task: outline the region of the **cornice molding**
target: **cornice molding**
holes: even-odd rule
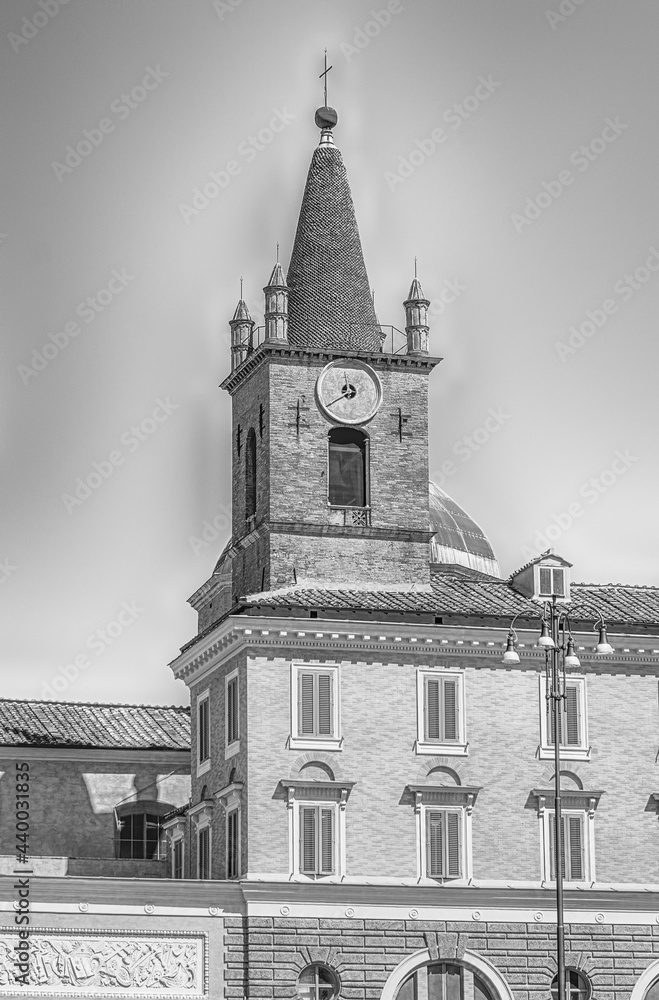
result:
[[[233,371],[224,379],[220,386],[231,394],[256,370],[268,362],[275,362],[281,364],[302,364],[307,366],[320,367],[337,358],[358,358],[379,369],[415,369],[429,374],[443,359],[438,357],[409,355],[405,354],[390,354],[383,352],[351,351],[320,347],[306,347],[287,344],[274,344],[262,343]]]
[[[508,626],[436,625],[420,622],[397,622],[266,616],[240,614],[227,616],[210,632],[188,646],[170,665],[177,678],[192,684],[242,649],[279,650],[278,654],[294,659],[311,651],[337,660],[344,652],[346,659],[382,657],[413,657],[416,664],[437,663],[439,658],[446,661],[471,659],[475,667],[480,660],[490,668],[496,664],[501,670],[534,671],[545,670],[545,651],[535,646],[537,630],[517,629],[521,663],[510,665],[501,663]],[[599,672],[617,673],[642,672],[648,668],[659,675],[659,653],[647,651],[647,636],[616,635],[609,632],[609,640],[628,644],[629,652],[616,650],[612,656],[601,657],[579,644],[594,641],[590,634],[573,632],[578,654],[581,660],[580,673]],[[643,652],[632,652],[632,645],[642,644]],[[291,594],[290,605],[295,606],[295,595]]]

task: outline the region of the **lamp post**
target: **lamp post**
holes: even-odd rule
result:
[[[561,806],[561,786],[560,753],[561,742],[560,705],[566,697],[566,667],[580,667],[580,662],[575,652],[568,613],[558,607],[555,593],[544,605],[541,622],[541,632],[537,645],[545,650],[546,692],[547,704],[551,703],[550,724],[554,747],[555,784],[554,807],[554,871],[556,883],[556,909],[557,987],[557,1000],[566,1000],[565,939],[564,927],[563,872],[563,832]],[[514,617],[509,628],[503,662],[507,664],[520,663],[520,658],[516,651],[517,636],[513,624],[523,611]],[[600,630],[596,651],[599,656],[614,652],[608,641],[602,616],[593,627],[595,631]]]

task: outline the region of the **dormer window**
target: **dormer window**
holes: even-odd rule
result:
[[[540,597],[550,597],[555,596],[561,598],[566,597],[566,588],[565,569],[556,567],[539,566],[539,588],[538,593]]]
[[[365,507],[368,503],[367,461],[368,439],[364,432],[350,428],[334,428],[328,434],[329,450],[329,502],[331,506],[352,507]]]

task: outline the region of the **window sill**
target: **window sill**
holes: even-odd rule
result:
[[[446,755],[455,756],[468,756],[469,743],[442,743],[434,742],[430,742],[415,741],[414,750],[417,755],[437,755],[442,756]]]
[[[320,737],[316,738],[307,736],[303,737],[297,737],[289,736],[288,745],[289,749],[296,750],[327,751],[342,751],[343,738]]]
[[[591,757],[591,747],[566,747],[560,746],[560,760],[590,761]],[[553,746],[539,746],[537,753],[538,759],[543,760],[549,760],[553,761],[555,758],[555,750]]]
[[[240,740],[237,740],[225,748],[224,760],[227,760],[238,754],[240,751]]]
[[[209,771],[211,766],[211,761],[210,757],[198,764],[196,771],[196,776],[199,777]]]

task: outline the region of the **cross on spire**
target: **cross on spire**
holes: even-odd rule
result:
[[[328,106],[327,85],[327,75],[329,71],[333,68],[330,64],[329,68],[327,65],[327,48],[324,51],[324,64],[325,68],[323,72],[319,75],[319,78],[324,78],[324,106],[327,107]]]

